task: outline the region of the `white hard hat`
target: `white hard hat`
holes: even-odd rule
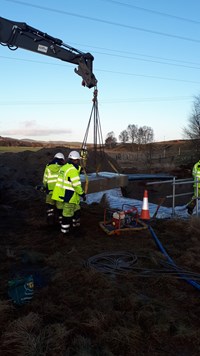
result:
[[[65,160],[65,158],[63,154],[64,153],[59,153],[61,152],[57,153],[56,153],[54,157],[55,158],[62,159],[60,160]]]
[[[80,159],[80,155],[79,152],[75,151],[71,151],[69,154],[68,158],[75,160],[76,160]]]

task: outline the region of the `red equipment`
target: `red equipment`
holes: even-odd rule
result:
[[[139,220],[139,215],[138,210],[135,206],[131,206],[127,204],[122,205],[122,210],[107,209],[107,207],[104,211],[104,221],[99,223],[100,227],[109,235],[115,234],[119,235],[121,233],[126,231],[127,232],[143,229],[147,229],[147,225],[143,222]],[[127,209],[124,209],[126,205]]]

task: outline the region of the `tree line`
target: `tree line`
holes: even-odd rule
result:
[[[200,151],[200,95],[194,96],[191,114],[189,115],[187,126],[183,127],[182,132],[182,137],[191,141],[196,149],[196,151]],[[127,128],[121,132],[118,138],[121,143],[134,143],[139,145],[143,145],[154,142],[154,132],[152,128],[148,126],[144,126],[140,127],[134,124],[129,124]],[[105,146],[110,148],[115,147],[117,143],[117,139],[113,131],[112,131],[107,134],[105,141]]]
[[[154,138],[154,133],[152,128],[148,126],[144,126],[140,127],[134,124],[129,124],[128,127],[119,134],[119,141],[122,143],[134,143],[139,145],[153,142]],[[117,139],[113,131],[112,131],[107,134],[105,141],[105,146],[111,148],[115,147],[117,143]]]

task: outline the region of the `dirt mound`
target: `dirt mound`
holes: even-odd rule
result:
[[[38,199],[38,194],[34,188],[36,185],[41,184],[45,165],[52,160],[53,156],[58,152],[62,152],[66,158],[71,150],[70,148],[56,147],[58,148],[44,148],[36,152],[29,151],[25,151],[18,153],[5,153],[0,155],[0,192],[1,202],[4,204],[11,202],[16,204],[21,201],[33,199]],[[114,159],[108,157],[106,153],[95,152],[91,150],[88,154],[87,167],[87,173],[95,172],[97,167],[102,171],[113,172],[113,164],[119,172],[120,168]]]

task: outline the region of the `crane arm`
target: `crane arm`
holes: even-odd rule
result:
[[[94,57],[89,53],[84,53],[66,44],[61,40],[53,37],[22,22],[16,22],[0,17],[0,44],[8,47],[9,49],[14,50],[18,48],[24,49],[52,57],[77,65],[78,67],[74,69],[75,73],[81,76],[83,80],[82,84],[89,88],[96,87],[97,81],[93,73],[93,63]]]

